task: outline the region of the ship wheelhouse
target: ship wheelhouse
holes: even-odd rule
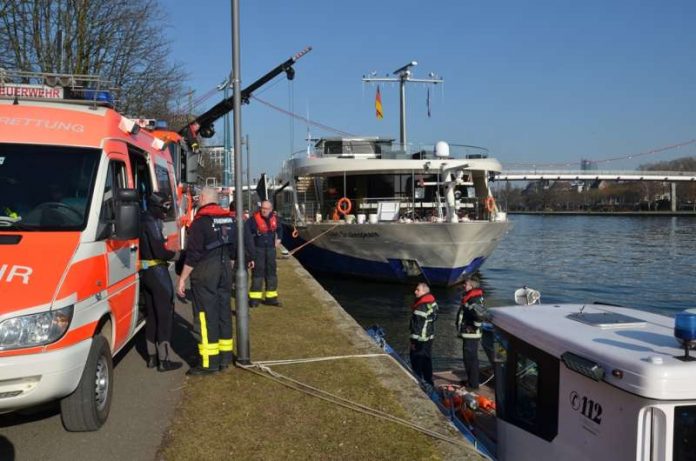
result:
[[[486,210],[485,201],[489,195],[488,176],[501,169],[498,162],[487,158],[487,150],[470,146],[453,146],[452,150],[440,151],[424,146],[412,146],[408,149],[403,149],[391,139],[379,138],[337,138],[321,138],[306,158],[294,158],[285,163],[285,176],[291,187],[284,191],[280,212],[285,217],[296,215],[297,220],[307,222],[337,219],[338,203],[343,197],[350,201],[350,211],[345,215],[355,215],[360,220],[370,217],[379,221],[408,220],[415,222],[426,221],[453,221],[453,215],[459,220],[487,220],[491,218],[490,210]],[[451,212],[447,208],[448,192],[452,195],[450,202]],[[462,170],[455,182],[453,170]],[[297,209],[293,212],[293,203],[297,203]]]

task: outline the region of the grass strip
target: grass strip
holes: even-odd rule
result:
[[[453,448],[411,429],[336,405],[289,388],[264,377],[239,369],[232,370],[212,376],[187,378],[184,396],[158,455],[159,460],[214,460],[221,459],[298,460],[433,459],[480,459],[461,447]],[[263,307],[250,310],[250,348],[252,360],[259,361],[333,356],[379,352],[359,334],[360,327],[351,319],[341,318],[327,300],[326,295],[294,259],[278,261],[281,308]],[[432,413],[432,406],[409,379],[401,375],[396,365],[383,358],[353,358],[331,361],[280,366],[284,375],[339,396],[422,425],[440,424],[437,430],[445,432],[448,427]],[[387,375],[401,386],[415,388],[414,400],[405,404],[382,380]]]

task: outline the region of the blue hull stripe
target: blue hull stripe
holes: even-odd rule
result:
[[[402,266],[401,261],[397,259],[392,259],[386,262],[371,261],[340,254],[308,244],[294,255],[304,266],[314,271],[328,273],[348,275],[379,280],[398,282],[406,282],[410,280]],[[454,268],[421,267],[424,277],[429,284],[441,286],[450,286],[461,280],[466,275],[474,273],[485,261],[485,257],[477,257],[466,266]],[[290,232],[284,232],[283,244],[287,249],[292,250],[305,242],[301,239],[294,239],[290,237]]]

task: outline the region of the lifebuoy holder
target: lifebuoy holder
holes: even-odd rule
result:
[[[486,210],[490,213],[492,213],[495,209],[495,200],[493,196],[488,196],[485,200],[485,204]]]
[[[346,197],[341,197],[343,198],[339,199],[336,206],[339,213],[344,216],[348,214],[349,214],[352,209],[352,204],[350,200]]]

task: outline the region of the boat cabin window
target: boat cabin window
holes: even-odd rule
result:
[[[673,461],[682,461],[693,460],[696,453],[696,405],[690,405],[688,406],[677,406],[674,410],[674,429],[673,452]]]
[[[507,341],[507,349],[499,388],[501,401],[499,416],[504,420],[547,441],[551,441],[558,433],[558,423],[559,360],[547,353],[519,339],[504,332],[497,331]]]
[[[368,140],[325,140],[323,143],[323,155],[335,155],[368,154],[378,154],[382,152],[383,146],[384,143]]]

